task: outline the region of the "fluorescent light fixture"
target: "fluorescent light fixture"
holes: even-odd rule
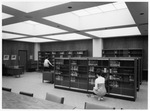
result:
[[[82,27],[79,29],[83,30],[90,29],[101,28],[110,27],[119,26],[126,25],[135,24],[135,22],[131,14],[130,15],[130,11],[127,9],[121,9],[123,10],[110,11],[106,13],[93,14],[93,15],[82,17],[80,19],[80,25],[81,23],[80,27]]]
[[[2,14],[2,19],[4,19],[9,18],[14,16],[9,14],[3,13]]]
[[[85,9],[88,13],[93,14],[101,13],[102,11],[97,7],[91,7],[93,8],[89,8]]]
[[[71,28],[80,30],[80,24],[81,26],[80,18],[76,15],[70,12],[67,13],[59,14],[51,16],[43,17],[43,18],[47,20],[52,21],[59,24],[70,27]]]
[[[105,4],[107,5],[102,5],[97,7],[99,8],[104,12],[117,10],[116,9],[113,5],[114,4]]]
[[[67,31],[57,28],[56,28],[46,25],[36,22],[32,21],[24,21],[26,22],[22,22],[9,25],[4,26],[1,28],[5,31],[7,31],[19,33],[32,35],[36,35],[49,34],[56,33],[65,32]],[[32,25],[35,24],[37,25]]]
[[[18,2],[4,2],[1,4],[8,6],[22,11],[28,13],[34,11],[36,11],[42,9],[51,7],[66,3],[69,1],[54,2],[42,1],[44,2],[38,1],[33,2],[35,1],[27,1],[29,2],[25,1],[19,2],[21,1]]]
[[[118,3],[113,3],[113,5],[114,5],[116,9],[123,9],[128,7],[126,5],[125,2],[118,2],[120,3],[116,2]]]
[[[13,34],[6,33],[2,33],[2,39],[7,39],[18,38],[25,37],[25,36]]]
[[[49,42],[54,42],[56,40],[52,40],[40,38],[32,37],[34,38],[30,38],[18,39],[13,39],[16,41],[29,42],[36,43]]]
[[[70,33],[72,34],[65,34],[57,35],[49,36],[45,36],[43,37],[50,38],[64,41],[73,40],[79,40],[88,39],[92,39],[92,38],[78,34],[74,33]]]
[[[31,25],[38,25],[39,23],[29,20],[24,22]]]
[[[125,36],[140,35],[141,35],[141,34],[138,28],[136,27],[130,27],[126,28],[122,28],[116,29],[111,29],[96,31],[92,31],[86,32],[86,33],[96,36],[100,38],[107,38],[112,37]]]
[[[73,11],[72,13],[76,14],[78,16],[86,16],[91,14],[84,10],[79,10],[77,11]]]

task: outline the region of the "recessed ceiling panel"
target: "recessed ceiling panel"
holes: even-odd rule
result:
[[[14,16],[9,14],[3,13],[2,14],[2,19],[4,19],[9,18]]]
[[[7,25],[2,27],[3,31],[8,31],[25,34],[35,35],[48,34],[63,32],[67,32],[66,31],[56,28],[42,24],[32,21],[32,22],[25,21],[25,22],[18,23],[10,25]]]
[[[92,38],[78,34],[72,33],[70,34],[65,34],[57,35],[49,36],[45,36],[46,38],[50,38],[55,39],[67,41],[68,40],[77,40],[88,39],[92,39]]]
[[[101,28],[110,27],[117,26],[126,25],[135,24],[135,22],[132,17],[128,9],[124,9],[120,10],[110,11],[105,13],[93,14],[89,16],[81,17],[80,20],[81,29],[84,30],[88,29]]]
[[[36,43],[49,42],[54,42],[56,40],[52,40],[46,39],[38,38],[32,37],[34,38],[29,38],[19,39],[15,39],[15,41],[19,41],[30,42]]]
[[[17,38],[26,37],[24,36],[14,34],[2,33],[2,39],[8,39]]]
[[[57,23],[62,24],[69,27],[73,28],[77,30],[83,30],[99,28],[110,27],[125,25],[135,24],[135,22],[130,13],[128,9],[124,7],[122,9],[121,7],[121,6],[117,8],[121,8],[121,9],[118,9],[113,6],[115,5],[111,5],[116,9],[112,11],[108,11],[104,12],[99,11],[99,13],[96,13],[98,11],[98,7],[93,7],[93,9],[85,9],[81,10],[90,14],[86,16],[77,16],[77,14],[72,15],[73,13],[71,12],[57,15],[46,17],[44,18],[46,19]],[[95,13],[95,14],[90,13],[91,10],[95,10]],[[89,12],[87,11],[89,10]]]
[[[80,29],[80,21],[79,17],[74,14],[69,12],[69,13],[60,14],[52,16],[44,17],[44,19],[48,19],[47,20],[55,22],[60,24],[63,25],[76,29]]]
[[[29,2],[31,1],[25,2],[26,1],[22,2],[3,2],[2,4],[13,8],[16,9],[20,10],[27,13],[29,12],[36,11],[42,9],[51,7],[65,3],[67,2],[61,2],[63,1],[59,2],[48,2],[44,1],[44,2],[39,1],[33,2],[34,1]]]
[[[127,36],[131,35],[129,36],[136,35],[141,35],[141,34],[138,28],[136,27],[130,27],[128,28],[113,29],[104,30],[96,31],[92,31],[86,32],[86,33],[97,36],[101,38],[114,37],[123,36]]]

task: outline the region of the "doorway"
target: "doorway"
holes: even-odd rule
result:
[[[18,57],[19,62],[18,60],[19,66],[23,66],[24,67],[24,71],[28,70],[27,69],[27,50],[20,50],[18,51],[18,55],[19,59]]]

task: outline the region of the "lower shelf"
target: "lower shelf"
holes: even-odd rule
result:
[[[93,90],[90,90],[73,87],[69,87],[60,85],[56,85],[55,83],[54,87],[57,88],[59,88],[68,90],[73,91],[85,93],[93,93]],[[111,97],[121,99],[133,101],[137,100],[136,99],[136,97],[132,96],[125,95],[121,94],[109,93],[108,93],[104,96],[109,97]]]

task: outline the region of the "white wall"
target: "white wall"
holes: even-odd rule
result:
[[[101,39],[93,39],[93,57],[102,57],[102,53],[103,45],[103,39],[99,38]]]

